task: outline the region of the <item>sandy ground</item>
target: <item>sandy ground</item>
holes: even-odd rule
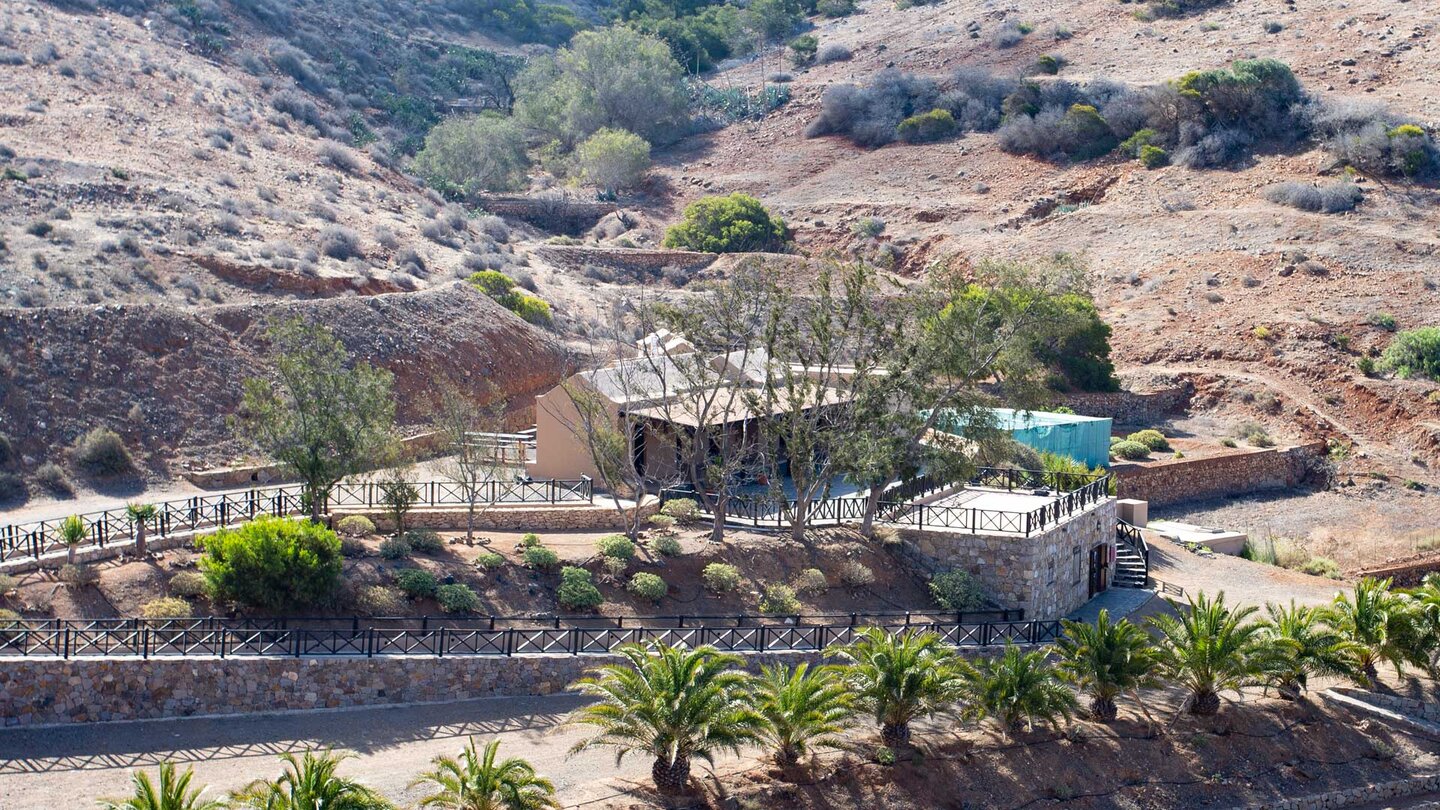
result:
[[[1303,574],[1285,569],[1218,554],[1208,558],[1190,552],[1178,545],[1147,532],[1147,540],[1151,549],[1151,575],[1164,582],[1183,587],[1188,595],[1202,591],[1211,596],[1223,592],[1229,605],[1262,605],[1267,602],[1294,600],[1302,604],[1328,604],[1337,591],[1347,587],[1347,583]]]

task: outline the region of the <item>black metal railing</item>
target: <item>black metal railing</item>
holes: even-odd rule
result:
[[[1140,528],[1122,520],[1118,520],[1116,529],[1118,542],[1124,544],[1141,557],[1144,562],[1148,574],[1150,562],[1150,550]]]
[[[156,503],[156,516],[146,523],[147,536],[160,538],[232,526],[264,515],[289,516],[309,513],[300,485],[286,485],[198,496]],[[593,482],[587,475],[577,479],[545,479],[484,482],[474,498],[480,504],[593,502]],[[0,562],[20,558],[34,558],[67,548],[59,530],[64,518],[0,526]],[[85,528],[85,539],[76,548],[83,550],[134,540],[136,526],[124,508],[79,514]],[[383,503],[383,489],[376,483],[340,483],[331,490],[325,509],[379,508]],[[427,481],[414,483],[419,496],[416,507],[466,506],[471,499],[463,486],[447,481]]]
[[[829,623],[683,624],[665,626],[643,619],[632,619],[632,625],[493,627],[490,619],[447,620],[434,626],[390,626],[386,620],[369,620],[341,626],[275,626],[275,622],[291,623],[297,620],[234,621],[218,619],[160,620],[24,620],[0,622],[0,658],[40,656],[67,658],[92,657],[316,657],[398,655],[421,656],[459,656],[574,655],[612,652],[621,644],[654,641],[669,645],[711,645],[728,652],[820,652],[834,645],[850,643],[864,628],[877,627],[889,632],[937,632],[950,646],[985,647],[1008,643],[1041,644],[1055,641],[1062,631],[1058,621],[1000,620],[969,622],[923,614],[850,614],[847,621]]]

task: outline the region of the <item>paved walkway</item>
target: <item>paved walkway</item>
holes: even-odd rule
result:
[[[414,806],[424,794],[424,789],[407,787],[437,754],[457,755],[471,734],[480,744],[497,737],[502,740],[501,754],[525,757],[557,785],[561,801],[569,808],[613,796],[635,783],[648,780],[650,762],[644,758],[629,758],[617,769],[610,751],[598,750],[567,757],[568,749],[586,734],[583,729],[559,728],[565,715],[585,701],[577,695],[484,699],[443,704],[220,718],[193,718],[0,731],[0,808],[7,810],[52,810],[93,806],[97,798],[127,795],[132,768],[154,769],[162,760],[195,767],[197,783],[211,786],[207,796],[221,795],[256,778],[280,775],[279,754],[328,747],[356,752],[341,769],[391,798]]]
[[[1315,605],[1329,603],[1337,592],[1348,587],[1348,583],[1314,576],[1221,554],[1204,557],[1148,531],[1145,538],[1151,550],[1150,575],[1164,582],[1183,587],[1188,597],[1202,591],[1211,596],[1223,591],[1229,605],[1247,604],[1261,606],[1268,602],[1287,602],[1293,598],[1297,603]]]
[[[1142,609],[1153,599],[1158,598],[1152,590],[1133,588],[1111,588],[1091,600],[1067,616],[1067,619],[1092,623],[1097,619],[1101,609],[1107,610],[1111,619],[1115,620],[1132,614]]]

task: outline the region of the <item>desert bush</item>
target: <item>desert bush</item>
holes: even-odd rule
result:
[[[357,588],[353,596],[353,608],[360,615],[375,617],[392,617],[402,615],[407,608],[403,593],[396,588],[378,585],[365,585]]]
[[[1421,377],[1433,380],[1440,380],[1440,327],[1431,326],[1397,332],[1383,352],[1377,365],[1380,370],[1393,373],[1400,378]]]
[[[99,579],[99,572],[92,566],[84,564],[67,564],[62,566],[58,574],[60,581],[72,587],[85,587],[96,584]]]
[[[822,47],[817,51],[815,59],[817,64],[826,64],[851,60],[853,56],[851,49],[841,44],[831,43]]]
[[[142,618],[149,619],[190,618],[193,612],[190,604],[183,599],[172,597],[163,597],[144,603],[141,607],[140,613]]]
[[[1111,457],[1126,460],[1140,460],[1147,459],[1151,453],[1150,448],[1139,442],[1124,440],[1111,445],[1110,450]]]
[[[414,169],[428,184],[444,193],[474,195],[482,191],[497,191],[514,189],[522,186],[529,163],[525,148],[525,136],[520,127],[511,119],[491,116],[474,116],[449,119],[435,126],[426,137],[424,147],[414,158]]]
[[[379,544],[379,555],[386,560],[398,560],[408,558],[412,552],[410,544],[402,537],[387,537]]]
[[[675,536],[666,534],[654,537],[649,540],[649,547],[655,554],[666,557],[679,556],[682,552],[682,547],[680,541]]]
[[[557,592],[557,601],[562,608],[569,610],[594,610],[604,603],[603,596],[593,584],[591,574],[587,569],[566,565],[561,571],[561,583]]]
[[[656,574],[645,572],[641,572],[634,575],[627,586],[627,590],[638,598],[658,603],[668,592],[668,586],[662,578]]]
[[[368,548],[362,539],[342,534],[340,536],[342,556],[348,558],[360,558],[368,555]]]
[[[754,197],[739,192],[726,196],[703,197],[687,206],[681,221],[667,230],[664,239],[665,247],[717,253],[759,251],[777,251],[783,248],[788,236],[787,228],[779,217],[775,217]]]
[[[1338,213],[1352,210],[1363,200],[1363,193],[1357,185],[1348,179],[1343,179],[1322,185],[1299,182],[1286,182],[1274,185],[1265,191],[1265,198],[1272,202],[1305,211],[1324,213]]]
[[[33,475],[34,480],[54,497],[69,498],[75,496],[74,487],[68,476],[60,466],[53,462],[45,462],[36,469]]]
[[[323,604],[333,596],[338,585],[342,566],[339,537],[333,532],[309,521],[266,516],[258,518],[235,529],[223,530],[203,540],[204,555],[198,563],[209,584],[209,590],[217,599],[273,610],[314,607]]]
[[[405,596],[414,599],[431,597],[435,595],[439,586],[437,578],[431,573],[422,569],[414,568],[407,568],[396,572],[394,576],[395,584]]]
[[[541,539],[539,535],[532,532],[522,534],[521,541],[522,547],[526,549],[541,545]]]
[[[925,113],[904,119],[897,126],[896,134],[899,139],[907,143],[926,143],[941,140],[955,135],[959,129],[952,114],[948,110],[936,108]]]
[[[513,312],[527,322],[538,325],[547,325],[553,320],[549,304],[536,297],[522,292],[511,278],[505,274],[495,270],[482,270],[471,274],[467,280],[472,284],[498,303]]]
[[[1050,75],[1057,75],[1066,63],[1063,57],[1049,54],[1045,54],[1037,58],[1033,68],[1035,72]]]
[[[405,531],[404,538],[414,552],[426,554],[433,554],[441,552],[444,548],[443,540],[437,532],[429,529],[413,529]]]
[[[320,232],[319,239],[319,249],[324,255],[343,261],[353,258],[360,258],[364,256],[358,234],[353,230],[337,225],[329,225]]]
[[[73,456],[76,464],[85,474],[95,477],[111,477],[126,474],[133,471],[134,465],[129,452],[120,436],[112,430],[102,427],[96,427],[83,436],[74,447]]]
[[[468,613],[476,611],[480,605],[479,597],[469,586],[458,583],[453,584],[441,585],[436,589],[436,598],[442,611],[449,613]]]
[[[996,133],[997,141],[1004,151],[1031,154],[1052,159],[1085,160],[1105,154],[1114,149],[1118,142],[1109,123],[1094,105],[1075,103],[1062,111],[1059,107],[1043,107],[1034,116],[1016,115],[1007,120]]]
[[[501,567],[505,564],[505,558],[500,554],[496,552],[484,552],[478,556],[475,563],[477,567],[488,571],[495,570]]]
[[[851,232],[857,236],[865,238],[877,238],[884,232],[886,225],[885,220],[877,217],[862,217],[851,224]]]
[[[699,504],[696,500],[687,498],[680,498],[667,501],[660,509],[660,513],[674,518],[683,524],[696,520],[700,514]]]
[[[672,534],[677,523],[675,518],[671,516],[663,514],[656,514],[649,517],[647,521],[653,529],[662,534]]]
[[[773,615],[778,614],[793,614],[798,612],[801,606],[794,589],[784,584],[773,583],[763,587],[759,607],[760,613]]]
[[[991,34],[990,39],[991,44],[997,48],[1006,49],[1018,45],[1031,30],[1029,26],[1014,19],[1008,19],[1001,23]]]
[[[807,138],[833,134],[843,135],[858,145],[872,147],[891,143],[896,137],[896,129],[905,118],[936,108],[939,97],[939,86],[934,80],[918,77],[892,69],[886,69],[880,73],[865,87],[849,84],[836,85],[827,89],[822,97],[820,114],[806,129]]]
[[[1340,579],[1342,574],[1339,565],[1334,560],[1324,557],[1314,556],[1301,569],[1304,573],[1316,576],[1321,576],[1333,579]]]
[[[1158,429],[1146,429],[1129,434],[1125,441],[1136,442],[1146,446],[1150,450],[1156,452],[1162,452],[1171,450],[1168,440]]]
[[[354,174],[361,170],[362,164],[353,152],[335,141],[326,140],[322,142],[317,151],[322,163],[345,173]]]
[[[801,571],[792,582],[793,587],[798,593],[810,595],[822,594],[828,590],[828,583],[823,572],[816,568],[809,568]]]
[[[841,566],[839,574],[840,580],[847,586],[853,588],[865,587],[874,583],[876,579],[873,571],[867,566],[857,561],[852,560],[845,563]]]
[[[22,502],[28,497],[28,489],[24,481],[18,474],[0,471],[0,503]]]
[[[552,550],[543,546],[535,546],[524,549],[522,559],[525,566],[537,570],[550,570],[559,565],[559,556]]]
[[[597,551],[603,556],[626,560],[632,559],[635,554],[635,547],[632,541],[624,535],[616,534],[603,537],[596,541]]]
[[[979,582],[968,572],[957,569],[935,575],[929,583],[929,589],[937,604],[945,610],[958,611],[966,611],[977,610],[985,605],[986,599]]]
[[[0,574],[0,599],[4,599],[7,594],[17,588],[19,584],[18,578],[14,576],[5,574]]]
[[[820,0],[816,4],[816,12],[823,16],[832,19],[850,16],[856,12],[857,6],[855,0]]]
[[[1148,169],[1157,169],[1169,164],[1170,160],[1168,152],[1162,148],[1157,146],[1147,144],[1141,147],[1139,151],[1138,158],[1142,165]]]
[[[294,89],[287,89],[277,92],[271,99],[271,106],[276,110],[302,123],[315,127],[323,132],[326,128],[323,114],[318,106],[304,94]]]
[[[1367,321],[1372,325],[1383,330],[1392,332],[1396,331],[1398,325],[1394,316],[1387,312],[1374,312],[1368,316]]]
[[[1244,422],[1236,428],[1236,435],[1244,440],[1249,444],[1256,447],[1271,447],[1275,444],[1263,426],[1254,422]]]
[[[1436,145],[1432,137],[1425,129],[1390,112],[1382,105],[1374,102],[1334,101],[1312,101],[1306,108],[1307,124],[1314,135],[1340,162],[1370,174],[1397,177],[1412,177],[1432,172],[1438,163]]]
[[[173,575],[168,583],[169,592],[175,596],[190,599],[197,598],[207,595],[209,590],[208,580],[203,574],[191,571],[181,571]]]
[[[818,49],[819,41],[813,34],[803,34],[789,42],[789,56],[792,64],[798,67],[805,67],[814,63]]]
[[[350,515],[339,520],[335,525],[336,531],[341,534],[351,537],[365,537],[375,534],[376,528],[373,522],[368,518],[362,515]]]
[[[597,131],[582,142],[577,148],[574,155],[574,163],[580,174],[586,181],[603,189],[606,194],[610,195],[636,187],[642,182],[651,165],[650,144],[638,135],[621,129],[604,128]]]
[[[739,569],[732,565],[721,563],[711,563],[706,565],[702,571],[701,578],[704,585],[708,590],[718,594],[733,592],[740,586],[741,580]]]

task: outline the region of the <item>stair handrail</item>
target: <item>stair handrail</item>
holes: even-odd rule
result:
[[[1147,578],[1150,564],[1150,550],[1144,538],[1141,528],[1117,518],[1117,539],[1129,546],[1142,557],[1145,565]]]

